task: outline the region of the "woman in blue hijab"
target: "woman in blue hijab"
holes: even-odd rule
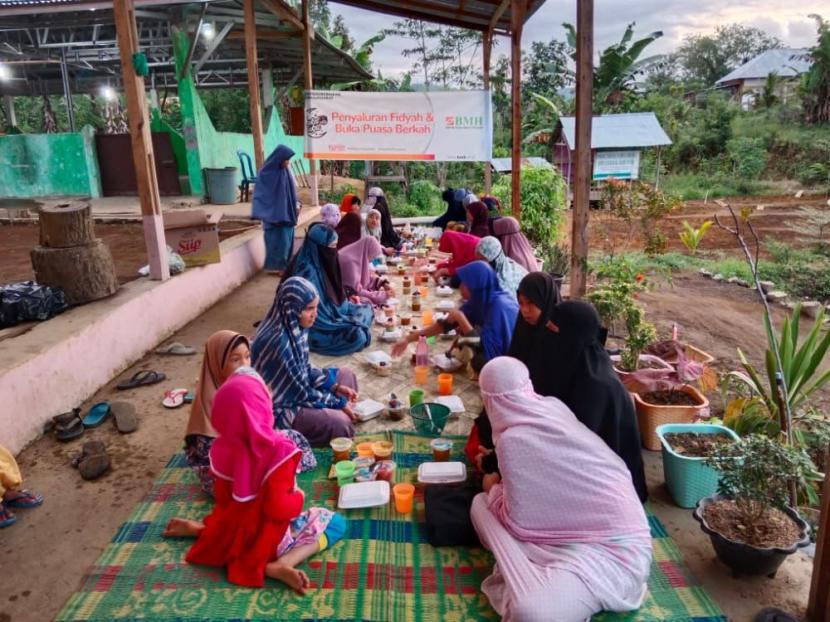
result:
[[[374,318],[371,305],[356,304],[346,298],[342,282],[336,247],[338,238],[334,229],[321,223],[315,223],[309,230],[302,246],[291,262],[285,273],[285,278],[300,276],[311,282],[320,294],[320,302],[316,320],[309,333],[309,344],[312,352],[334,356],[350,354],[364,349],[371,341],[371,325]]]
[[[279,145],[268,158],[257,175],[252,208],[252,218],[263,222],[266,249],[265,270],[274,273],[280,273],[285,269],[293,249],[294,233],[299,211],[295,185],[289,169],[289,162],[295,152],[285,145]]]

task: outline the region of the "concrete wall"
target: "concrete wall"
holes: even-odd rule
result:
[[[221,242],[222,262],[189,270],[163,283],[142,279],[125,284],[113,297],[76,308],[39,325],[21,336],[5,341],[0,352],[0,443],[14,454],[40,435],[44,423],[54,416],[77,406],[170,335],[197,317],[223,297],[253,276],[262,266],[264,259],[264,244],[261,230],[256,230]],[[126,326],[140,326],[141,330],[124,331]]]
[[[100,175],[96,156],[93,129],[87,126],[80,133],[37,134],[25,134],[0,136],[0,197],[26,198],[56,196],[84,196],[99,197],[101,193]]]

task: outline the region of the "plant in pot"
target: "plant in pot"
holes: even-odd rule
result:
[[[571,260],[571,256],[566,247],[556,242],[549,241],[542,244],[540,249],[544,267],[547,272],[553,276],[560,286],[569,272]]]
[[[720,473],[719,493],[699,500],[693,515],[711,540],[717,555],[736,574],[766,575],[772,579],[786,557],[809,543],[809,526],[787,502],[791,485],[799,486],[820,477],[810,459],[802,449],[783,444],[764,435],[751,435],[733,443],[719,445],[705,461]]]
[[[644,320],[643,310],[635,305],[631,305],[626,315],[625,319],[627,334],[624,347],[619,355],[612,355],[611,359],[618,376],[625,384],[630,375],[641,369],[656,369],[668,372],[674,371],[672,366],[656,356],[643,354],[645,348],[656,338],[656,329],[653,324]]]

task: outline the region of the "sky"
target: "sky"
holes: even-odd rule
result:
[[[807,16],[814,12],[830,19],[830,3],[826,0],[740,0],[728,2],[719,0],[595,0],[595,50],[600,50],[619,40],[627,24],[632,21],[636,22],[635,39],[661,29],[664,35],[647,49],[647,54],[658,54],[672,52],[687,34],[710,34],[719,25],[738,23],[757,27],[779,38],[789,47],[808,47],[816,42],[816,23]],[[563,22],[575,23],[576,0],[547,0],[526,24],[523,37],[523,49],[528,50],[532,41],[548,41],[553,38],[564,40]],[[329,5],[334,14],[342,14],[354,38],[360,43],[383,29],[391,26],[394,17],[345,6],[332,1]],[[390,37],[377,46],[373,55],[374,65],[386,77],[398,77],[410,67],[411,62],[400,54],[407,45],[404,39]],[[497,36],[494,58],[502,54],[509,54],[509,39]]]

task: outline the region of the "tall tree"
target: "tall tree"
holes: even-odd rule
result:
[[[734,69],[766,50],[783,47],[782,42],[777,38],[757,28],[738,24],[717,27],[713,35],[692,35],[685,38],[682,44],[672,56],[679,69],[680,77],[690,85],[703,86],[710,86]]]
[[[441,33],[440,28],[432,26],[420,20],[406,19],[406,20],[394,22],[391,28],[384,30],[385,34],[401,37],[411,41],[411,45],[402,51],[403,57],[415,59],[410,71],[413,75],[421,75],[427,90],[434,81],[434,77],[440,58],[436,48],[436,42]]]
[[[532,92],[549,98],[557,94],[563,87],[572,82],[572,75],[569,69],[568,45],[564,42],[553,39],[546,43],[538,41],[532,42],[530,54],[523,53],[523,100],[528,101]]]
[[[339,37],[339,43],[338,47],[345,52],[351,52],[354,48],[355,42],[351,35],[343,17],[338,14],[335,18],[331,28],[330,34],[333,40]]]
[[[830,123],[830,22],[815,14],[809,15],[817,22],[818,30],[818,39],[816,45],[809,50],[806,56],[812,63],[810,70],[804,75],[801,89],[807,121],[813,123]]]

